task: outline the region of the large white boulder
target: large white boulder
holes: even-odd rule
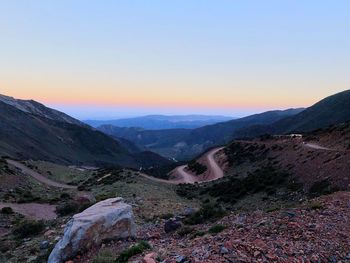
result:
[[[99,245],[103,240],[135,237],[136,234],[134,218],[131,206],[123,202],[123,198],[111,198],[97,203],[80,213],[73,216],[73,217],[68,223],[64,231],[64,235],[56,245],[49,257],[48,263],[61,263],[76,256],[78,252],[84,252],[94,245]]]

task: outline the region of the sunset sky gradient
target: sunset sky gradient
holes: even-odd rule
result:
[[[30,0],[5,0],[0,2],[0,93],[20,98],[37,100],[66,112],[78,118],[107,118],[140,115],[155,113],[164,114],[184,114],[197,113],[239,116],[270,109],[308,106],[322,98],[350,87],[350,1],[288,0],[222,1],[188,0],[166,1],[157,0],[103,1],[73,0],[48,1]]]

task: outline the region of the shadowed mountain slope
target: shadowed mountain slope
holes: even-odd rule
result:
[[[350,120],[350,90],[347,90],[328,97],[320,101],[296,115],[282,119],[269,125],[257,125],[242,129],[236,132],[237,137],[255,137],[266,133],[273,134],[296,133],[301,133],[313,131],[313,130],[325,128],[331,125],[336,125]]]
[[[138,153],[135,156],[135,147],[131,152],[125,147],[132,142],[124,142],[120,143],[116,140],[86,125],[76,125],[75,122],[80,124],[80,122],[62,113],[47,108],[41,104],[32,101],[29,105],[39,105],[39,109],[41,113],[47,113],[50,118],[41,114],[36,114],[38,109],[34,108],[29,111],[0,101],[0,154],[8,156],[12,158],[44,160],[60,163],[71,164],[110,165],[117,165],[138,168],[141,166],[147,167],[157,165],[168,164],[169,161],[158,155],[147,153]],[[62,116],[56,118],[52,116]]]

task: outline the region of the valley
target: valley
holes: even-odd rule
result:
[[[140,262],[154,252],[157,258],[152,262],[290,262],[307,259],[314,260],[308,262],[327,262],[331,257],[344,262],[349,258],[350,246],[345,240],[350,230],[347,223],[350,182],[350,111],[343,106],[350,101],[349,90],[325,99],[307,109],[268,112],[220,123],[189,129],[147,130],[129,127],[100,126],[98,130],[40,104],[4,97],[0,100],[1,114],[4,118],[0,128],[0,262],[46,262],[53,248],[66,233],[75,215],[102,202],[121,197],[132,209],[136,226],[134,236],[122,240],[107,239],[98,244],[91,244],[88,250],[64,261],[97,263],[106,262]],[[130,255],[123,261],[115,261],[132,246],[136,246],[147,241],[144,251]],[[330,113],[318,110],[321,106],[329,110],[334,117],[324,120]],[[312,128],[305,124],[304,118],[312,118]],[[98,261],[105,257],[107,261]]]

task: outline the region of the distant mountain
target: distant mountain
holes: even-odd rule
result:
[[[296,133],[302,133],[311,131],[322,128],[325,128],[331,125],[339,124],[350,120],[350,90],[347,90],[328,97],[308,108],[298,114],[283,119],[268,125],[257,125],[242,129],[236,132],[236,135],[240,137],[255,137],[267,133],[273,134]]]
[[[171,116],[161,115],[149,115],[140,117],[111,120],[85,120],[84,122],[94,127],[105,125],[111,125],[119,127],[139,127],[148,130],[175,129],[180,128],[192,129],[220,122],[234,119],[233,117],[219,116],[195,115],[175,115]]]
[[[301,112],[304,109],[291,109],[283,111],[271,111],[242,118],[210,125],[195,129],[179,129],[157,130],[146,130],[139,128],[122,128],[109,125],[106,125],[98,127],[99,130],[110,135],[124,138],[133,142],[138,145],[146,147],[151,150],[169,158],[184,159],[191,158],[200,153],[213,146],[226,143],[234,138],[234,132],[241,128],[261,124],[269,124],[281,119]]]
[[[125,139],[131,141],[140,147],[144,147],[161,155],[170,158],[182,158],[182,148],[185,146],[183,142],[186,137],[191,133],[191,129],[177,129],[155,130],[144,130],[140,128],[132,128],[118,127],[110,125],[104,125],[97,128],[99,130],[109,135]]]
[[[147,152],[137,152],[137,146],[130,142],[123,139],[114,139],[58,111],[48,108],[41,104],[34,101],[23,101],[1,96],[0,107],[0,155],[4,156],[8,156],[12,158],[45,160],[59,163],[70,164],[113,165],[117,165],[138,168],[141,166],[147,167],[165,164],[171,162],[156,154]]]

